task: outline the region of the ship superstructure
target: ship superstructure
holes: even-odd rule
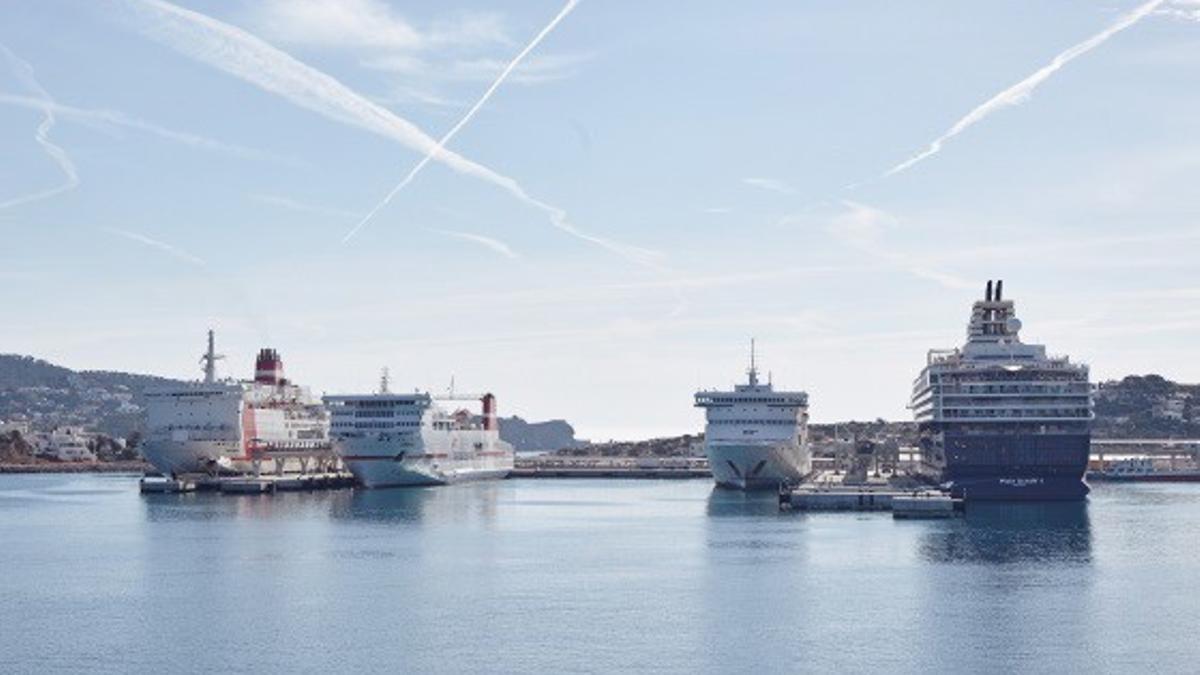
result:
[[[1089,492],[1084,480],[1090,448],[1090,428],[1094,413],[1088,366],[1071,362],[1067,356],[1048,356],[1044,345],[1023,343],[1020,339],[1021,322],[1016,318],[1013,301],[1003,299],[1003,281],[988,282],[984,299],[974,303],[964,347],[952,350],[930,350],[926,365],[914,382],[910,407],[918,424],[923,467],[930,475],[951,489],[952,494],[971,500],[1078,500]]]
[[[329,450],[328,416],[324,408],[306,389],[284,378],[282,361],[276,349],[262,349],[257,356],[254,379],[250,381],[216,378],[216,362],[223,357],[215,353],[213,331],[208,332],[208,348],[201,360],[204,365],[204,380],[151,389],[146,392],[146,432],[141,447],[143,455],[157,470],[168,475],[197,472],[224,473],[274,472],[283,470],[288,462]]]
[[[811,452],[808,440],[808,395],[802,391],[775,391],[772,382],[760,383],[752,340],[747,383],[735,385],[732,391],[705,390],[695,393],[695,406],[705,409],[706,421],[704,446],[715,482],[720,486],[741,489],[774,489],[786,482],[798,482],[811,472]]]
[[[331,414],[334,450],[359,483],[368,488],[381,487],[444,484],[472,480],[503,478],[513,469],[514,451],[511,445],[500,439],[495,398],[491,393],[479,397],[459,396],[436,397],[424,392],[401,394],[389,392],[386,373],[377,394],[327,396],[323,399]],[[444,400],[479,400],[483,415],[477,416],[464,408],[449,412],[438,404]]]

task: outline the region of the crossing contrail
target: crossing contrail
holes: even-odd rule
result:
[[[348,242],[384,207],[417,176],[420,172],[473,117],[518,65],[577,5],[578,0],[569,0],[560,11],[506,66],[483,94],[467,112],[380,202],[367,213],[343,238],[343,243]]]
[[[0,202],[0,210],[48,198],[75,188],[80,182],[76,166],[64,149],[49,140],[49,134],[56,124],[55,104],[52,98],[36,79],[32,66],[14,53],[4,45],[0,43],[0,51],[10,63],[16,76],[25,86],[36,94],[39,108],[43,113],[43,120],[35,130],[34,139],[57,165],[65,176],[65,181],[60,185]]]
[[[940,151],[945,143],[998,110],[1021,103],[1028,99],[1034,90],[1065,65],[1099,46],[1116,34],[1134,25],[1161,6],[1165,0],[1151,0],[1122,16],[1114,23],[1099,33],[1071,47],[1054,57],[1051,62],[1024,79],[999,93],[969,112],[921,152],[889,169],[883,176],[892,176],[908,169]]]
[[[193,59],[216,68],[327,118],[380,135],[426,155],[457,172],[474,177],[502,188],[520,201],[543,212],[555,228],[635,262],[652,267],[659,253],[613,241],[584,232],[571,223],[563,210],[532,197],[517,181],[445,148],[439,148],[438,142],[415,125],[359,94],[331,76],[303,63],[247,31],[192,10],[186,9],[162,0],[125,0],[142,20],[138,22],[138,31]]]

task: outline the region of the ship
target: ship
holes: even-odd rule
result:
[[[489,393],[480,396],[454,395],[435,397],[425,391],[403,394],[390,392],[386,372],[377,393],[358,395],[337,395],[323,397],[331,417],[331,433],[334,450],[360,485],[369,488],[440,485],[467,481],[506,478],[513,468],[515,454],[512,445],[500,439],[495,396]],[[464,408],[449,412],[438,402],[476,400],[481,404],[482,416],[476,416]]]
[[[802,391],[776,391],[769,377],[767,383],[760,383],[753,340],[751,340],[750,363],[745,384],[735,384],[732,391],[702,390],[694,395],[695,407],[705,409],[706,421],[704,447],[714,480],[718,486],[743,490],[778,489],[782,484],[800,482],[812,471],[811,450],[808,439],[808,395]]]
[[[1090,491],[1085,481],[1090,449],[1090,433],[1094,412],[1088,367],[1063,356],[1048,356],[1044,345],[1023,343],[1020,338],[1021,321],[1017,318],[1013,301],[1003,299],[1003,281],[987,281],[984,300],[974,302],[964,346],[951,350],[929,350],[925,366],[914,381],[910,404],[918,429],[921,459],[920,473],[949,489],[952,496],[970,500],[1082,500]]]
[[[231,474],[289,471],[302,461],[331,452],[328,415],[323,405],[304,388],[284,378],[282,359],[276,349],[264,348],[257,353],[254,380],[217,379],[216,362],[224,357],[215,353],[214,334],[209,330],[207,352],[201,358],[204,370],[204,380],[151,388],[146,391],[145,432],[140,448],[145,459],[159,472],[172,476],[188,473]]]

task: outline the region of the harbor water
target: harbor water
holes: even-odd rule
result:
[[[568,672],[1110,672],[1154,669],[1156,673],[1195,672],[1200,662],[1200,485],[1096,485],[1087,504],[970,505],[964,518],[910,522],[875,513],[779,513],[774,493],[751,495],[714,489],[709,480],[514,480],[433,488],[231,496],[214,494],[140,495],[134,475],[0,475],[0,650],[3,672]]]

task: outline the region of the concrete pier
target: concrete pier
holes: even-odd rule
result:
[[[146,476],[139,481],[140,492],[144,494],[167,494],[200,491],[212,491],[227,494],[267,494],[276,492],[351,488],[354,484],[353,475],[344,471],[300,473],[231,475],[187,474],[173,478]]]
[[[548,455],[535,457],[518,457],[509,476],[513,478],[620,478],[675,479],[712,478],[705,458],[637,458],[609,457],[568,457]]]

